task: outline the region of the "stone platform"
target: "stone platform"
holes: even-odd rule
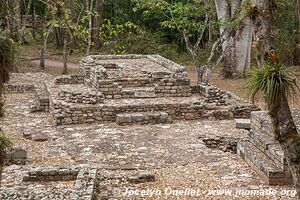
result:
[[[274,137],[271,132],[271,124],[270,119],[267,112],[251,112],[251,122],[250,139],[238,143],[238,153],[269,185],[287,185],[293,183],[292,177],[285,159],[284,153],[279,143],[275,141]],[[299,108],[292,111],[294,120],[299,130],[300,126],[300,112]]]

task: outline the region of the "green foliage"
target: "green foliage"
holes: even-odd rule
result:
[[[265,98],[268,105],[275,103],[280,101],[281,97],[285,96],[289,97],[293,97],[299,89],[291,69],[283,65],[272,63],[274,64],[267,64],[262,68],[257,68],[253,69],[248,78],[247,83],[247,87],[252,95],[253,99],[260,92]]]
[[[295,45],[296,37],[296,32],[297,22],[295,14],[295,1],[278,0],[277,3],[276,11],[272,13],[271,17],[271,21],[272,27],[271,26],[273,43],[277,53],[280,61],[285,64],[289,65],[293,64],[294,58],[294,54],[296,43]]]
[[[123,54],[127,53],[126,48],[127,44],[126,40],[131,40],[132,37],[136,37],[144,32],[136,25],[130,22],[128,22],[124,24],[118,24],[116,25],[112,24],[111,20],[105,20],[101,28],[99,35],[102,40],[103,41],[105,46],[110,46],[111,48],[111,53],[118,54]]]
[[[12,146],[12,143],[9,137],[6,135],[0,130],[0,166],[4,166],[3,165],[7,156],[7,153]]]
[[[9,72],[13,70],[15,61],[15,56],[16,50],[15,45],[12,40],[9,39],[4,37],[5,36],[0,36],[0,118],[3,117],[4,113],[2,109],[3,108],[3,104],[2,93],[3,84],[9,80]]]
[[[13,69],[14,65],[15,57],[15,46],[13,41],[3,36],[0,36],[0,88],[9,78],[9,72]]]
[[[140,9],[143,10],[143,14],[146,16],[154,13],[161,12],[165,17],[161,24],[162,26],[170,29],[183,31],[184,30],[188,30],[189,32],[196,31],[200,31],[208,27],[204,23],[204,19],[206,14],[210,14],[212,8],[205,4],[204,0],[194,0],[180,1],[172,3],[164,0],[138,0],[135,9],[136,11]]]

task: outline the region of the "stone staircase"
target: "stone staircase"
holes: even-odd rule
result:
[[[251,124],[250,137],[248,140],[240,141],[237,146],[237,152],[245,161],[248,164],[261,176],[264,181],[271,185],[288,185],[293,183],[293,180],[284,156],[282,149],[279,144],[272,135],[271,130],[271,126],[270,120],[266,112],[258,112],[251,112]],[[293,117],[299,129],[299,118],[300,110],[293,110]]]

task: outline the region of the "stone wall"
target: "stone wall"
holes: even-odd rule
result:
[[[292,184],[293,180],[281,146],[276,140],[273,135],[271,129],[271,125],[270,118],[265,110],[258,112],[251,112],[251,125],[250,136],[247,140],[238,142],[237,151],[238,153],[261,177],[263,179],[270,185],[287,185]],[[292,112],[293,118],[295,122],[298,129],[300,128],[300,110],[295,108]]]
[[[48,90],[47,89],[45,83],[44,83],[37,85],[35,91],[35,95],[36,105],[34,105],[38,108],[35,110],[42,111],[49,111],[50,102]]]
[[[69,103],[73,103],[88,104],[96,104],[103,103],[104,99],[104,97],[102,93],[96,91],[94,92],[89,92],[81,91],[83,92],[75,91],[67,91],[63,90],[58,93],[58,95],[59,99]]]
[[[80,170],[79,168],[70,168],[52,167],[53,168],[45,167],[44,168],[40,167],[42,168],[32,169],[34,170],[24,172],[23,179],[23,181],[27,182],[30,181],[30,182],[37,181],[65,181],[76,180],[77,175]]]
[[[4,87],[4,92],[7,93],[18,93],[33,92],[35,91],[35,86],[33,85],[26,85],[10,84],[5,84]]]
[[[70,107],[70,105],[60,102],[54,101],[53,110],[51,110],[56,125],[77,124],[88,123],[101,122],[105,121],[114,122],[116,121],[116,115],[120,113],[148,112],[155,112],[162,111],[167,113],[172,119],[177,120],[184,120],[207,119],[231,119],[242,116],[246,117],[246,112],[250,116],[250,111],[248,107],[244,107],[245,110],[239,108],[237,111],[235,106],[217,106],[214,104],[210,104],[200,101],[196,102],[184,103],[185,102],[177,103],[168,103],[158,102],[151,104],[146,104],[148,105],[138,103],[134,104],[122,105],[109,105],[103,104],[95,106],[84,106],[86,105],[78,106],[74,106]]]
[[[190,87],[190,80],[188,79],[183,79],[167,78],[165,79],[161,79],[159,83],[158,82],[156,87],[155,85],[155,92],[156,96],[161,97],[187,97],[192,95]]]
[[[83,84],[84,82],[84,76],[79,74],[75,74],[77,75],[64,75],[60,76],[55,79],[55,84],[59,85],[62,84]]]
[[[216,87],[209,85],[200,84],[198,87],[199,93],[204,96],[206,97],[206,102],[209,103],[216,103],[219,105],[226,105],[227,99],[230,97],[227,92],[224,91]]]
[[[171,123],[172,121],[172,120],[166,112],[147,112],[143,113],[128,113],[122,114],[124,113],[118,114],[116,116],[116,123],[119,125],[142,124],[140,125],[149,124],[158,124]]]

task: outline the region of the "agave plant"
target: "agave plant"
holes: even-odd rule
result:
[[[259,93],[263,96],[267,104],[268,112],[271,118],[272,130],[276,140],[281,144],[283,150],[297,189],[299,200],[300,198],[300,137],[297,131],[297,128],[293,120],[288,101],[289,98],[293,98],[299,89],[291,69],[283,65],[276,63],[269,64],[266,64],[263,68],[255,69],[252,71],[248,79],[247,87],[252,95],[252,101]]]

